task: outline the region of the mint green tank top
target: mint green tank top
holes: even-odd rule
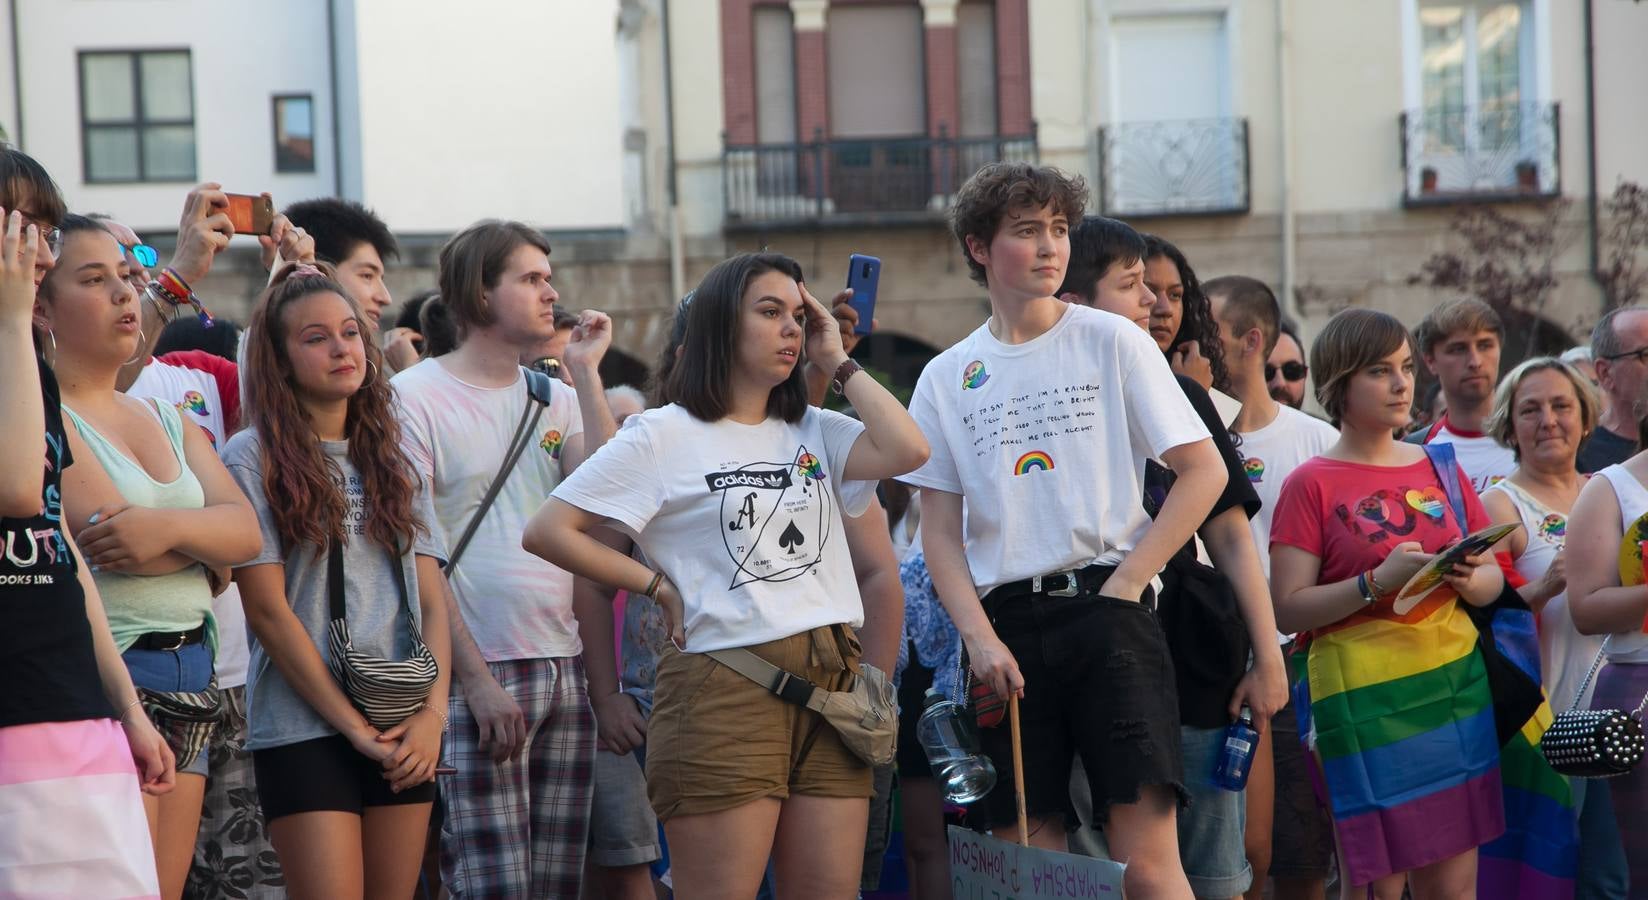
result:
[[[204,621],[208,627],[208,645],[216,650],[216,625],[210,614],[212,595],[203,564],[196,564],[167,575],[133,575],[104,571],[92,572],[117,646],[124,653],[141,635],[150,632],[179,632],[192,630]],[[144,401],[161,424],[180,467],[179,475],[169,483],[156,482],[141,465],[126,456],[65,404],[63,410],[127,504],[156,509],[202,509],[205,504],[203,487],[187,465],[183,445],[182,421],[174,405]]]

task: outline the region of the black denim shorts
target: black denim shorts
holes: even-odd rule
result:
[[[1089,777],[1096,826],[1105,823],[1110,805],[1137,802],[1145,786],[1171,786],[1182,806],[1187,799],[1181,761],[1177,698],[1173,670],[1165,638],[1151,604],[1106,597],[1091,588],[1076,597],[1051,597],[1044,594],[985,598],[984,607],[999,637],[1013,655],[1026,682],[1020,709],[1027,813],[1038,818],[1062,814],[1070,827],[1078,820],[1069,794],[1073,756],[1079,753]],[[998,785],[984,801],[984,825],[997,826],[1016,821],[1010,726],[1005,722],[982,732],[982,746],[998,770]]]

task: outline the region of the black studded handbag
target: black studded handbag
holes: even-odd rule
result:
[[[1629,773],[1642,759],[1646,748],[1642,719],[1648,696],[1631,713],[1618,709],[1578,710],[1581,699],[1604,661],[1606,639],[1579,689],[1573,707],[1557,716],[1540,738],[1540,750],[1553,769],[1566,777],[1607,778]]]

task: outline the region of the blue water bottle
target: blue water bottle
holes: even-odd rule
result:
[[[1218,787],[1231,791],[1240,791],[1246,786],[1259,736],[1252,723],[1253,719],[1251,709],[1244,704],[1238,720],[1227,727],[1223,744],[1213,776],[1213,781]]]

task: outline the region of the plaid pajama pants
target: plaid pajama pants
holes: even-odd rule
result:
[[[497,765],[480,745],[479,730],[460,691],[454,691],[450,704],[450,729],[442,746],[446,764],[456,767],[460,774],[439,779],[445,816],[441,829],[440,862],[443,881],[453,898],[576,898],[579,894],[587,846],[596,734],[581,657],[501,661],[488,664],[492,674],[522,709],[527,733],[525,749],[515,758]]]

